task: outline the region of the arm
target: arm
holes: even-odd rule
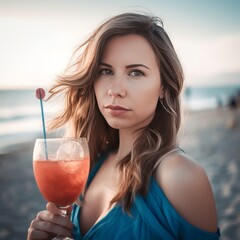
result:
[[[35,240],[40,239],[42,240],[52,238],[57,235],[63,236],[66,237],[71,237],[71,236],[73,225],[69,219],[70,218],[61,216],[61,211],[60,209],[56,207],[56,205],[52,203],[48,203],[46,207],[47,209],[38,213],[36,219],[33,220],[28,230],[28,235],[27,240]],[[71,208],[67,209],[69,215],[70,214]]]
[[[196,163],[185,155],[183,154],[176,154],[168,157],[157,167],[155,175],[156,180],[164,192],[168,199],[176,210],[186,221],[195,226],[203,230],[210,232],[217,232],[217,215],[214,198],[210,184],[206,174],[204,170]]]

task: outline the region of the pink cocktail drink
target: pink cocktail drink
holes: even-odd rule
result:
[[[84,189],[87,179],[89,171],[90,164],[89,157],[86,157],[80,160],[52,160],[41,160],[41,159],[33,161],[33,165],[34,175],[39,189],[42,194],[47,201],[53,202],[59,206],[67,206],[75,202]]]

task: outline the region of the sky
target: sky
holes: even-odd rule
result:
[[[147,12],[162,18],[164,26],[172,41],[184,69],[186,85],[217,85],[240,84],[240,0],[234,0],[127,0],[27,0],[0,0],[0,89],[22,89],[40,87],[47,87],[52,85],[57,75],[63,72],[75,48],[102,22],[113,15],[125,12]]]

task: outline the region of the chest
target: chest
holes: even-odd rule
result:
[[[85,194],[83,204],[81,208],[80,217],[81,232],[84,234],[94,225],[108,214],[113,206],[114,205],[110,206],[110,202],[117,193],[118,179],[118,172],[116,168],[113,164],[108,161],[105,161],[90,184]]]

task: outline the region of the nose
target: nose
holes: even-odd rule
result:
[[[112,97],[125,97],[126,95],[126,91],[122,89],[110,88],[108,91],[108,95]]]
[[[121,97],[121,98],[126,96],[126,89],[123,85],[122,81],[117,81],[119,80],[115,81],[114,82],[110,87],[109,86],[108,92],[107,92],[109,96],[114,97]]]

